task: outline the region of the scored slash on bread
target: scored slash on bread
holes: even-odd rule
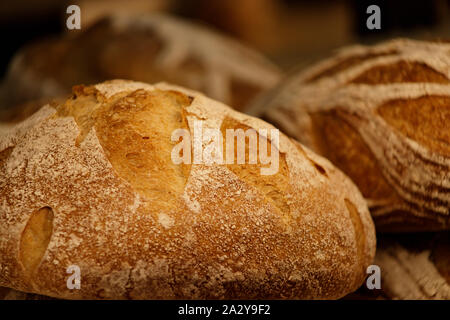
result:
[[[279,142],[280,170],[268,179],[259,174],[260,164],[229,165],[175,164],[171,161],[170,152],[174,144],[170,139],[173,128],[192,128],[192,121],[202,118],[205,127],[221,129],[233,128],[274,129],[267,122],[240,113],[197,92],[166,84],[151,85],[128,81],[111,81],[88,87],[77,86],[70,99],[53,107],[48,105],[0,138],[0,198],[0,286],[60,298],[132,299],[277,298],[339,298],[357,289],[365,279],[367,266],[371,264],[375,251],[375,231],[367,206],[356,186],[328,161],[281,133]],[[76,264],[81,270],[81,290],[68,290],[66,267]]]

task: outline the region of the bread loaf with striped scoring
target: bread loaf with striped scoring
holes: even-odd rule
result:
[[[276,88],[259,98],[251,109],[251,114],[261,116],[315,151],[329,159],[354,180],[367,200],[378,231],[421,231],[446,230],[450,228],[450,43],[427,42],[404,39],[397,39],[373,46],[357,45],[342,49],[334,56],[288,78]]]

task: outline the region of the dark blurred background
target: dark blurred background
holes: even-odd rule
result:
[[[100,17],[111,13],[122,14],[162,11],[200,21],[235,37],[264,53],[283,68],[288,69],[293,66],[305,64],[328,55],[335,48],[355,42],[369,43],[397,36],[405,36],[420,39],[450,38],[450,0],[410,1],[367,1],[363,0],[345,1],[341,0],[333,1],[318,0],[314,1],[296,0],[79,0],[75,1],[55,0],[1,0],[0,7],[1,34],[3,43],[0,55],[0,77],[4,75],[7,66],[14,53],[26,43],[46,35],[70,32],[65,28],[66,9],[69,4],[79,4],[82,15],[82,29]],[[372,4],[377,4],[381,9],[382,30],[370,30],[366,29],[367,7]]]

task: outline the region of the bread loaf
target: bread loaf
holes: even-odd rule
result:
[[[391,299],[428,299],[450,300],[450,232],[442,232],[438,234],[413,234],[398,236],[382,237],[379,244],[375,260],[375,264],[379,265],[382,272],[382,291]]]
[[[124,299],[283,298],[338,298],[358,288],[365,278],[366,267],[371,263],[375,250],[374,227],[366,205],[356,186],[328,161],[281,133],[277,149],[275,138],[262,129],[275,130],[272,126],[261,120],[241,114],[196,92],[166,84],[151,85],[127,81],[113,81],[87,87],[75,86],[72,97],[55,108],[44,106],[40,111],[16,126],[4,137],[0,137],[0,286],[60,298]],[[190,134],[195,130],[196,121],[203,121],[203,127],[225,132],[229,129],[257,130],[259,142],[265,141],[273,154],[279,154],[279,169],[271,175],[261,175],[263,164],[211,163],[200,162],[175,164],[171,155],[176,142],[172,142],[173,131],[184,127]],[[67,289],[68,266],[79,266],[81,273],[81,289]],[[200,139],[200,146],[208,148],[213,142]],[[192,144],[197,145],[194,131]],[[251,156],[246,148],[246,160]]]
[[[0,108],[0,128],[2,124],[11,124],[20,122],[24,120],[36,112],[43,106],[47,104],[53,105],[57,105],[59,103],[64,102],[69,95],[66,97],[42,98],[40,99],[28,101],[15,106],[14,107]]]
[[[53,97],[69,94],[72,86],[80,83],[91,84],[113,78],[119,78],[150,82],[166,81],[202,91],[212,98],[232,105],[238,109],[242,109],[258,93],[273,86],[279,79],[280,73],[279,69],[258,53],[229,38],[201,26],[168,16],[156,14],[135,16],[115,16],[104,19],[75,36],[67,35],[61,38],[42,40],[25,48],[16,55],[11,64],[2,90],[4,103],[9,106],[44,97]]]
[[[371,47],[354,46],[341,50],[337,55],[287,79],[275,89],[259,99],[252,108],[252,113],[262,115],[281,129],[318,153],[324,155],[354,180],[367,200],[378,231],[416,231],[447,230],[450,226],[450,43],[428,42],[399,39]]]

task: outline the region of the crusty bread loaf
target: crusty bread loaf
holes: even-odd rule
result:
[[[366,268],[372,261],[375,250],[374,228],[367,206],[355,185],[328,161],[284,135],[279,136],[279,169],[274,175],[261,175],[262,164],[175,164],[171,158],[173,129],[184,128],[192,133],[196,121],[202,120],[204,128],[258,130],[258,137],[273,147],[273,141],[259,129],[275,129],[264,121],[241,114],[196,92],[166,84],[151,85],[127,81],[113,81],[87,87],[75,86],[72,98],[54,108],[46,106],[25,121],[17,125],[4,137],[0,137],[0,286],[61,298],[135,299],[200,298],[338,298],[358,288],[364,279]],[[68,290],[66,268],[76,264],[81,270],[81,290]]]
[[[374,263],[380,266],[382,273],[382,289],[385,295],[392,299],[431,299],[450,300],[450,232],[443,232],[436,234],[414,234],[390,236],[385,236],[381,238]]]
[[[289,78],[277,88],[258,100],[252,108],[252,114],[263,114],[264,118],[318,153],[324,155],[353,179],[367,199],[378,231],[420,231],[450,229],[450,43],[428,42],[399,39],[371,47],[355,46],[344,49],[335,56]]]
[[[112,78],[130,79],[152,83],[162,81],[174,83],[198,90],[213,98],[241,109],[258,93],[273,86],[279,80],[280,72],[278,68],[258,53],[227,37],[201,26],[172,17],[158,14],[149,14],[129,17],[117,16],[104,19],[75,36],[67,35],[61,38],[42,40],[25,48],[16,55],[11,64],[2,91],[2,102],[10,106],[39,98],[60,96],[70,92],[72,86],[78,84],[92,84]]]

